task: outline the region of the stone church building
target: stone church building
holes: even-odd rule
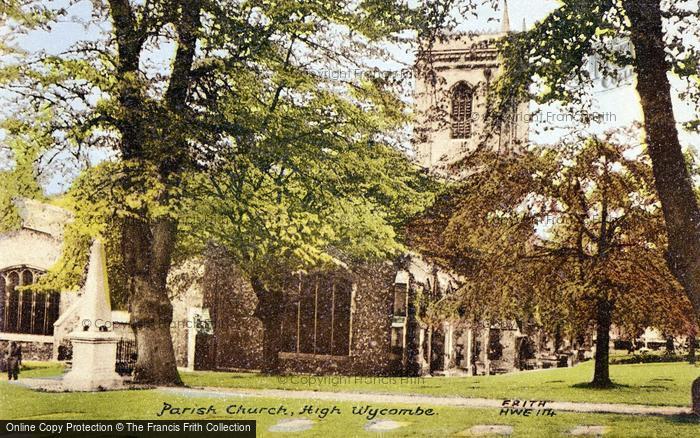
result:
[[[72,305],[74,296],[57,292],[48,294],[16,291],[18,286],[32,284],[57,261],[61,253],[63,225],[70,217],[69,213],[61,209],[36,202],[22,199],[15,202],[23,221],[22,227],[18,230],[0,235],[0,349],[5,350],[10,342],[22,342],[25,359],[45,359],[57,356],[57,345],[54,340],[56,322],[60,326],[60,316],[66,314]]]
[[[419,254],[406,254],[398,260],[378,264],[350,266],[331,272],[320,272],[299,276],[290,282],[283,306],[282,331],[282,350],[279,354],[282,372],[295,373],[377,375],[404,375],[505,372],[526,367],[525,360],[536,360],[522,354],[526,336],[512,325],[477,329],[456,321],[427,321],[423,319],[424,307],[450,293],[460,285],[458,279],[423,260]],[[486,110],[489,102],[488,87],[499,73],[500,65],[496,42],[509,32],[508,15],[505,9],[502,32],[453,36],[443,43],[435,43],[430,52],[430,67],[436,80],[425,80],[430,76],[418,71],[415,98],[418,115],[416,153],[417,162],[425,168],[442,174],[450,173],[449,166],[480,146],[510,152],[527,140],[527,126],[517,114],[526,110],[523,104],[514,109],[512,118],[496,132],[486,133]],[[238,275],[224,255],[218,254],[206,261],[202,294],[202,311],[206,310],[211,321],[211,334],[197,334],[192,366],[197,369],[261,369],[263,326],[254,316],[256,299],[251,286]]]
[[[0,235],[0,351],[6,351],[9,344],[14,341],[22,346],[24,360],[67,359],[65,351],[70,350],[68,335],[79,324],[80,292],[57,291],[49,293],[25,291],[19,288],[34,283],[59,260],[62,248],[64,227],[72,218],[71,213],[58,207],[27,199],[15,199],[15,205],[21,218],[21,228]],[[128,313],[123,311],[112,311],[112,321],[116,332],[129,339],[134,337],[128,325]]]
[[[370,375],[487,374],[544,366],[557,366],[560,360],[552,349],[550,356],[534,353],[550,343],[541,336],[531,340],[514,324],[476,328],[459,321],[427,321],[423,309],[458,288],[459,279],[425,261],[414,253],[383,263],[348,266],[329,272],[325,271],[296,276],[290,281],[282,304],[280,364],[283,372]],[[485,120],[489,101],[488,85],[499,74],[500,64],[495,42],[510,31],[506,5],[502,31],[472,35],[454,35],[446,42],[437,43],[429,53],[434,76],[429,80],[417,73],[415,100],[419,116],[416,131],[416,160],[425,168],[445,175],[454,163],[479,146],[514,152],[527,138],[529,129],[518,114],[527,111],[522,104],[513,109],[513,117],[494,132],[487,132]],[[212,249],[200,258],[175,269],[172,277],[186,276],[194,281],[173,282],[174,318],[172,332],[178,365],[184,368],[210,370],[261,369],[263,326],[254,315],[257,300],[251,286],[222,252]],[[68,334],[78,322],[75,310],[81,295],[73,293],[40,294],[15,290],[18,285],[30,284],[56,261],[60,254],[63,224],[70,220],[70,214],[58,208],[25,200],[17,201],[24,220],[21,230],[0,235],[0,349],[13,340],[24,344],[25,359],[58,359]],[[115,326],[125,339],[134,339],[128,328],[128,312],[113,312]]]

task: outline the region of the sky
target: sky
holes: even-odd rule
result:
[[[591,132],[601,132],[620,127],[624,127],[642,119],[641,112],[634,86],[634,78],[630,77],[621,84],[597,84],[593,94],[595,102],[592,111],[602,114],[602,121],[591,126]],[[100,28],[85,26],[79,21],[87,21],[91,10],[91,0],[82,0],[69,7],[70,20],[54,25],[49,32],[37,31],[20,38],[18,42],[21,47],[31,52],[42,50],[52,53],[58,53],[65,50],[78,40],[97,38],[100,32]],[[535,121],[530,124],[530,140],[535,143],[552,144],[572,130],[572,120],[560,121],[555,120],[561,112],[555,105],[539,108],[531,104],[530,113],[540,112],[542,118],[540,122]],[[555,0],[508,0],[510,21],[512,30],[521,30],[523,26],[529,28],[559,6]],[[469,17],[460,24],[459,30],[474,31],[498,31],[501,27],[502,10],[494,10],[489,7],[483,6],[477,10],[477,17]],[[75,174],[61,171],[48,178],[44,185],[47,194],[56,194],[66,190]],[[174,49],[173,45],[165,45],[150,58],[157,68],[168,69]],[[681,122],[692,118],[693,110],[676,100],[676,118]],[[405,65],[412,65],[413,53],[397,53],[398,61]],[[682,132],[681,140],[684,145],[699,144],[698,138]],[[2,102],[8,97],[0,93],[0,118],[4,108],[10,107]],[[91,157],[95,162],[105,158],[104,153],[98,152]],[[0,39],[8,29],[0,27]],[[0,143],[5,135],[0,130]],[[676,88],[681,86],[676,80]]]

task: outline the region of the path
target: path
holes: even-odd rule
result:
[[[304,400],[312,399],[316,400],[358,402],[388,404],[403,404],[476,408],[489,408],[498,409],[502,407],[503,400],[479,398],[444,397],[404,394],[381,394],[342,392],[303,391],[295,390],[255,389],[237,389],[206,387],[202,388],[168,388],[158,388],[161,392],[192,397],[206,397],[217,398],[240,397],[273,398]],[[562,411],[586,413],[601,413],[643,415],[656,415],[669,416],[690,414],[692,410],[688,407],[635,405],[626,404],[600,403],[548,402],[546,407],[558,411]]]

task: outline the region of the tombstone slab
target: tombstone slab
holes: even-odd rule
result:
[[[578,426],[572,429],[569,433],[575,436],[601,436],[605,434],[606,430],[606,426],[588,426],[584,425],[582,426]]]
[[[478,436],[495,435],[508,436],[512,435],[513,431],[513,427],[506,425],[476,425],[464,432],[459,434],[461,436]]]
[[[404,422],[399,422],[392,420],[374,420],[367,423],[364,427],[366,431],[375,432],[381,432],[393,430],[398,429],[409,424]]]
[[[281,420],[276,424],[270,427],[267,431],[274,432],[299,432],[308,430],[312,428],[315,423],[311,420],[303,418],[297,419],[285,419]]]

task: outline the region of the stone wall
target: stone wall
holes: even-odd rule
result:
[[[339,273],[325,272],[321,274],[330,278],[338,276],[350,279],[353,285],[350,328],[350,355],[340,356],[287,353],[280,354],[282,372],[286,374],[299,374],[332,375],[336,374],[369,376],[402,374],[404,370],[396,368],[391,359],[391,329],[393,305],[393,286],[397,269],[392,263],[386,262],[369,264],[353,265],[348,273]]]
[[[58,238],[62,238],[65,225],[73,220],[73,214],[62,208],[26,198],[15,198],[14,203],[22,220],[22,224],[23,228],[35,230]]]
[[[349,356],[335,356],[313,355],[290,353],[280,353],[280,370],[281,374],[300,374],[323,375],[346,375],[353,374],[353,357]]]
[[[26,229],[22,229],[0,235],[0,271],[10,267],[19,266],[26,266],[46,271],[53,265],[60,256],[61,248],[61,240],[47,234],[32,230]]]
[[[491,373],[507,373],[515,371],[519,360],[519,352],[517,351],[519,331],[514,330],[497,330],[500,336],[499,341],[501,352],[501,359],[491,360]]]
[[[45,272],[54,265],[60,256],[62,243],[63,227],[71,218],[70,213],[60,208],[23,198],[15,199],[15,204],[22,219],[22,229],[8,232],[0,235],[0,271],[17,266],[25,266]],[[64,331],[58,330],[58,337],[29,335],[14,333],[0,333],[0,351],[6,351],[10,342],[15,341],[22,345],[24,360],[50,360],[57,357],[57,346],[56,338],[60,342],[65,335]],[[60,296],[59,315],[70,307],[77,295],[70,293],[65,293]]]
[[[392,263],[354,265],[350,271],[309,273],[309,278],[319,275],[329,281],[335,278],[352,281],[353,298],[350,311],[351,319],[348,336],[350,340],[349,355],[305,354],[293,352],[286,352],[279,354],[282,373],[382,375],[395,374],[390,362],[391,344],[391,326],[393,299],[393,286],[396,270]],[[225,254],[219,250],[211,249],[206,260],[202,286],[204,307],[209,309],[214,331],[212,336],[199,336],[197,340],[197,367],[204,369],[244,369],[255,370],[261,368],[263,330],[260,320],[254,316],[257,298],[250,284]]]
[[[399,373],[403,370],[392,369],[391,358],[391,328],[392,322],[394,281],[397,269],[391,262],[353,266],[353,277],[355,285],[352,320],[352,342],[351,346],[352,372],[356,375],[387,375]]]
[[[53,359],[65,360],[68,353],[71,349],[71,344],[69,338],[70,333],[80,324],[80,319],[79,310],[81,297],[76,293],[62,293],[60,303],[60,315],[58,319],[54,324],[54,334]]]
[[[256,370],[261,368],[262,346],[262,324],[253,314],[257,304],[257,298],[249,282],[224,251],[210,247],[207,254],[202,284],[203,296],[203,307],[209,309],[214,334],[208,338],[199,336],[197,347],[208,351],[198,351],[197,355],[202,359],[198,366],[208,369],[245,369]]]
[[[22,347],[22,355],[24,361],[30,360],[31,361],[50,361],[53,357],[53,342],[30,340],[19,340],[13,341],[4,339],[0,341],[0,351],[4,357],[5,352],[9,352],[9,347],[11,342],[15,342]]]
[[[450,168],[445,164],[454,163],[466,156],[478,147],[496,149],[502,153],[504,146],[514,149],[528,139],[529,125],[526,117],[518,117],[512,126],[505,125],[488,137],[482,135],[491,129],[485,116],[488,110],[489,96],[489,85],[500,73],[501,62],[498,55],[497,40],[507,35],[503,33],[478,35],[455,35],[444,41],[438,41],[432,49],[432,61],[438,77],[437,81],[426,81],[423,75],[417,75],[415,94],[416,131],[418,141],[416,145],[416,158],[421,165],[441,173]],[[469,119],[472,135],[465,139],[452,138],[450,118],[452,92],[458,83],[464,83],[472,90],[471,115]],[[520,115],[528,114],[528,104],[524,102],[512,109]]]

